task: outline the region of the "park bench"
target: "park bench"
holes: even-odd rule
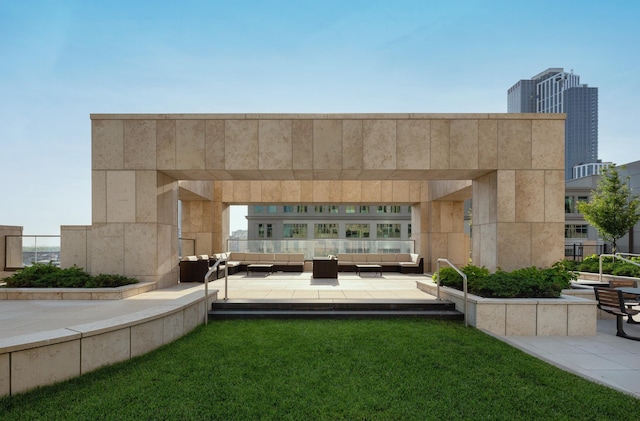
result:
[[[640,310],[636,310],[632,308],[627,307],[625,301],[623,292],[612,288],[598,287],[594,287],[595,296],[598,303],[597,306],[601,310],[616,316],[616,323],[617,331],[616,335],[624,338],[633,340],[640,341],[640,337],[630,336],[624,331],[623,324],[623,317],[628,316],[630,319],[633,315],[640,314]]]

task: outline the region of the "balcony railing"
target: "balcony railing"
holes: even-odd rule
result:
[[[311,260],[315,257],[326,257],[329,255],[337,255],[341,253],[414,253],[414,240],[357,240],[335,239],[295,240],[237,240],[229,239],[227,250],[231,252],[287,253],[305,253],[305,259]]]
[[[4,269],[8,271],[21,269],[36,263],[51,263],[55,265],[60,265],[60,235],[7,235],[5,238],[5,256]]]

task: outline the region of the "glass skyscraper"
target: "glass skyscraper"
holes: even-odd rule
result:
[[[565,134],[565,180],[573,179],[573,166],[598,162],[598,89],[584,84],[580,84],[579,76],[572,72],[565,72],[563,68],[550,68],[528,79],[523,79],[514,84],[508,91],[508,112],[517,113],[566,113]]]

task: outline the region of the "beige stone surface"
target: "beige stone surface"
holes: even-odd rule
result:
[[[225,167],[229,170],[256,170],[259,168],[258,161],[259,148],[258,143],[258,120],[227,120],[225,123]]]
[[[532,149],[531,140],[531,120],[499,120],[497,132],[498,136],[498,168],[510,170],[517,169],[531,169],[531,164]]]
[[[131,326],[131,357],[134,357],[142,355],[163,345],[164,322],[162,318],[159,318],[148,322]]]
[[[90,249],[89,244],[90,232],[91,226],[61,226],[60,233],[60,264],[61,268],[67,268],[77,266],[86,270],[90,271],[89,258],[88,252]]]
[[[455,169],[477,169],[479,160],[479,132],[477,120],[452,120],[450,124],[450,168]]]
[[[107,171],[106,176],[106,214],[108,223],[132,222],[136,221],[136,171]]]
[[[80,358],[80,339],[42,346],[11,353],[11,393],[15,394],[29,390],[43,384],[50,384],[76,377],[81,374],[79,362]]]
[[[112,224],[93,224],[91,232],[91,240],[92,274],[108,273],[119,274],[124,274],[124,224]],[[94,258],[99,256],[101,258]]]
[[[123,154],[124,150],[123,129],[123,120],[92,120],[92,170],[123,169],[124,165],[124,159]]]
[[[92,223],[107,223],[107,204],[106,171],[92,171]]]
[[[365,120],[363,123],[363,138],[362,145],[363,169],[386,170],[394,170],[396,167],[396,122],[392,120]]]
[[[136,211],[135,222],[157,222],[158,218],[157,175],[157,171],[136,171],[135,176],[135,207]]]
[[[205,309],[205,305],[204,301],[200,301],[202,302],[197,302],[184,308],[183,313],[184,330],[184,334],[189,332],[198,326],[204,323],[204,319],[206,314]]]
[[[280,170],[287,169],[292,170],[292,156],[293,152],[292,141],[292,124],[291,120],[259,120],[259,168],[262,170]]]
[[[589,305],[571,305],[567,307],[567,336],[592,336],[597,334],[597,310],[596,303],[593,302]]]
[[[545,175],[544,171],[530,171],[525,170],[521,171],[517,171],[515,175],[515,222],[543,222],[545,214]]]
[[[176,169],[176,120],[158,120],[156,123],[156,164],[158,169],[171,170]]]
[[[113,331],[92,336],[82,337],[82,352],[80,361],[81,363],[81,373],[86,373],[94,370],[100,367],[129,359],[131,346],[130,341],[130,330],[128,327]]]
[[[225,123],[221,120],[205,120],[205,169],[225,169]]]
[[[313,168],[313,120],[292,120],[292,165],[293,169],[303,169],[305,170]]]
[[[538,305],[537,318],[537,332],[538,336],[563,336],[567,335],[568,316],[566,304],[545,302],[541,301]]]
[[[430,169],[431,135],[431,122],[428,120],[399,120],[397,123],[397,168],[402,169]]]
[[[124,164],[124,169],[133,169],[138,170],[143,169],[156,170],[156,153],[157,149],[156,144],[156,120],[124,120],[124,144],[123,148]]]
[[[500,335],[506,335],[506,304],[483,304],[476,307],[476,328],[485,330]]]
[[[363,168],[363,124],[361,120],[344,120],[342,123],[342,145],[343,169],[360,170]]]
[[[176,167],[180,169],[195,170],[201,170],[205,169],[205,125],[203,120],[181,120],[176,122]]]
[[[532,226],[528,223],[499,223],[497,226],[497,254],[498,262],[497,266],[506,271],[510,271],[520,267],[524,267],[531,266],[532,258]]]
[[[360,203],[362,199],[362,181],[355,181],[343,180],[341,182],[342,202],[347,203]]]
[[[0,397],[5,396],[10,394],[10,381],[11,377],[10,368],[10,353],[0,354]]]
[[[338,170],[342,169],[342,122],[339,120],[313,120],[313,170]]]
[[[497,120],[478,120],[478,168],[491,169],[497,168],[498,145],[497,138]]]
[[[431,169],[450,169],[450,122],[447,120],[433,120],[431,123],[431,151],[430,156],[431,160],[430,165]]]
[[[564,252],[564,244],[558,233],[564,230],[564,222],[552,222],[550,223],[537,223],[531,225],[532,233],[531,241],[534,246],[532,248],[532,256],[531,265],[539,267],[549,267],[561,259],[557,256],[563,256]]]
[[[532,150],[531,167],[534,169],[558,169],[564,167],[565,145],[564,139],[565,135],[565,125],[563,121],[559,120],[550,120],[548,121],[532,121]]]
[[[157,225],[148,223],[142,223],[138,224],[125,224],[124,229],[124,276],[137,277],[147,275],[156,275],[158,254]]]
[[[544,218],[545,222],[553,222],[564,223],[565,219],[564,206],[564,197],[565,189],[564,172],[561,170],[545,170],[544,187]]]
[[[516,305],[506,305],[506,327],[505,331],[507,336],[536,336],[536,323],[537,303],[532,299],[530,304],[520,303]]]
[[[166,315],[163,320],[163,339],[165,344],[171,342],[176,339],[184,335],[184,314],[181,310],[171,314]]]
[[[494,199],[490,197],[489,200],[495,200],[496,204],[495,222],[516,222],[516,202],[517,198],[516,179],[516,171],[507,170],[497,171],[496,190],[496,194]]]

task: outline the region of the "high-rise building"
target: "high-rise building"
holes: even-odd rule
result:
[[[563,68],[550,68],[528,79],[523,79],[514,84],[508,91],[508,100],[507,111],[511,113],[566,113],[565,132],[565,180],[573,179],[573,166],[598,162],[598,89],[581,83],[579,76],[572,72],[565,72]]]

